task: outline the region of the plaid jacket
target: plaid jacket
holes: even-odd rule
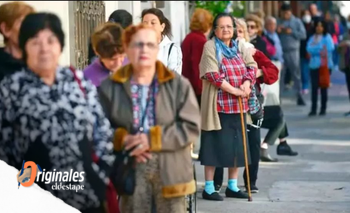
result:
[[[240,55],[231,59],[223,58],[220,67],[219,72],[210,72],[205,75],[205,79],[207,80],[219,88],[218,92],[217,103],[217,108],[219,113],[236,114],[240,113],[238,98],[230,93],[223,91],[220,87],[224,79],[233,86],[239,88],[241,84],[247,80],[251,81],[251,85],[255,85],[255,81],[256,67],[248,67],[247,68]],[[243,112],[245,113],[249,110],[247,98],[242,98],[243,106]]]

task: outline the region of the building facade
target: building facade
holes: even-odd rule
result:
[[[24,1],[32,6],[39,12],[45,11],[54,13],[60,17],[63,27],[65,35],[65,42],[66,44],[59,62],[63,65],[73,65],[82,70],[87,64],[88,45],[89,39],[94,29],[99,25],[105,22],[113,11],[119,9],[124,9],[130,12],[133,16],[134,20],[134,24],[140,23],[140,20],[142,9],[148,8],[154,6],[154,1],[46,1],[42,2],[34,1]],[[172,24],[173,37],[173,41],[179,44],[182,41],[186,34],[186,26],[188,18],[188,11],[187,2],[183,1],[164,1],[162,6],[159,1],[157,5],[163,11]],[[0,5],[2,4],[11,1],[0,1]],[[0,44],[2,44],[3,39],[0,37]]]
[[[66,37],[66,44],[61,59],[61,65],[73,65],[81,69],[87,65],[87,51],[89,38],[96,26],[106,21],[111,13],[117,9],[124,9],[130,12],[133,16],[134,20],[134,24],[140,23],[141,13],[143,9],[154,7],[161,9],[172,24],[172,40],[179,45],[189,31],[189,24],[191,13],[195,7],[194,1],[46,1],[42,2],[34,1],[24,1],[32,6],[38,11],[46,11],[55,13],[60,17]],[[293,12],[296,16],[300,15],[302,9],[306,9],[309,4],[314,1],[246,1],[246,13],[259,9],[263,10],[266,16],[269,15],[279,17],[280,7],[283,2],[289,2],[293,8]],[[332,1],[325,2],[317,1],[316,2],[321,10],[332,8]],[[0,5],[4,3],[10,1],[0,1]],[[2,38],[0,38],[0,45],[2,42]]]

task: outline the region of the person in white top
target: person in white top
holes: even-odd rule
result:
[[[171,70],[176,72],[181,75],[182,71],[182,54],[181,49],[178,45],[171,41],[172,34],[171,31],[171,24],[169,20],[165,17],[162,11],[156,8],[149,8],[151,9],[146,9],[142,11],[142,23],[149,25],[156,29],[159,34],[160,41],[159,42],[159,48],[158,59]]]

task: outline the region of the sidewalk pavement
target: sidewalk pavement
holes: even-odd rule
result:
[[[300,107],[296,106],[295,101],[288,95],[283,100],[283,107],[287,122],[290,134],[287,142],[300,154],[296,157],[281,157],[276,155],[276,146],[270,147],[269,151],[271,156],[279,158],[279,162],[275,163],[261,163],[257,185],[259,192],[258,194],[253,194],[253,203],[246,200],[241,200],[225,198],[224,202],[216,202],[203,200],[201,195],[204,184],[204,168],[197,161],[196,166],[198,183],[197,186],[197,212],[202,213],[280,213],[329,213],[333,212],[342,213],[350,213],[350,117],[344,117],[343,114],[350,110],[350,105],[346,90],[345,85],[333,85],[329,92],[328,114],[324,117],[307,118],[307,115],[310,109],[310,97],[305,97],[309,104],[305,107]],[[239,186],[243,183],[242,176],[243,168],[239,178]],[[221,195],[224,196],[226,184],[221,190]],[[266,131],[262,129],[262,136],[265,136]],[[226,169],[224,174],[228,175]],[[226,179],[223,184],[227,183]]]

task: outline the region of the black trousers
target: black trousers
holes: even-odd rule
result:
[[[264,142],[268,143],[270,145],[274,145],[275,142],[277,138],[281,139],[285,138],[289,136],[288,130],[282,109],[280,105],[275,105],[277,106],[266,106],[264,109],[264,119],[261,128],[267,129],[269,130],[265,137]]]
[[[319,85],[319,70],[317,69],[312,69],[311,71],[310,69],[311,83],[311,112],[317,112],[318,93],[319,89],[321,90],[321,111],[326,111],[328,98],[328,88],[320,88]]]
[[[249,146],[250,151],[251,163],[249,166],[249,171],[250,181],[251,185],[255,185],[257,180],[257,176],[259,167],[260,153],[260,129],[255,128],[248,125],[248,130],[249,130],[248,134]],[[218,185],[222,186],[223,181],[224,169],[222,168],[217,168],[215,169],[214,178],[214,185]],[[246,171],[244,171],[244,175],[243,175],[245,183],[246,184],[247,184],[246,175]]]
[[[349,100],[350,102],[350,70],[347,70],[345,73],[347,86],[348,90]]]

